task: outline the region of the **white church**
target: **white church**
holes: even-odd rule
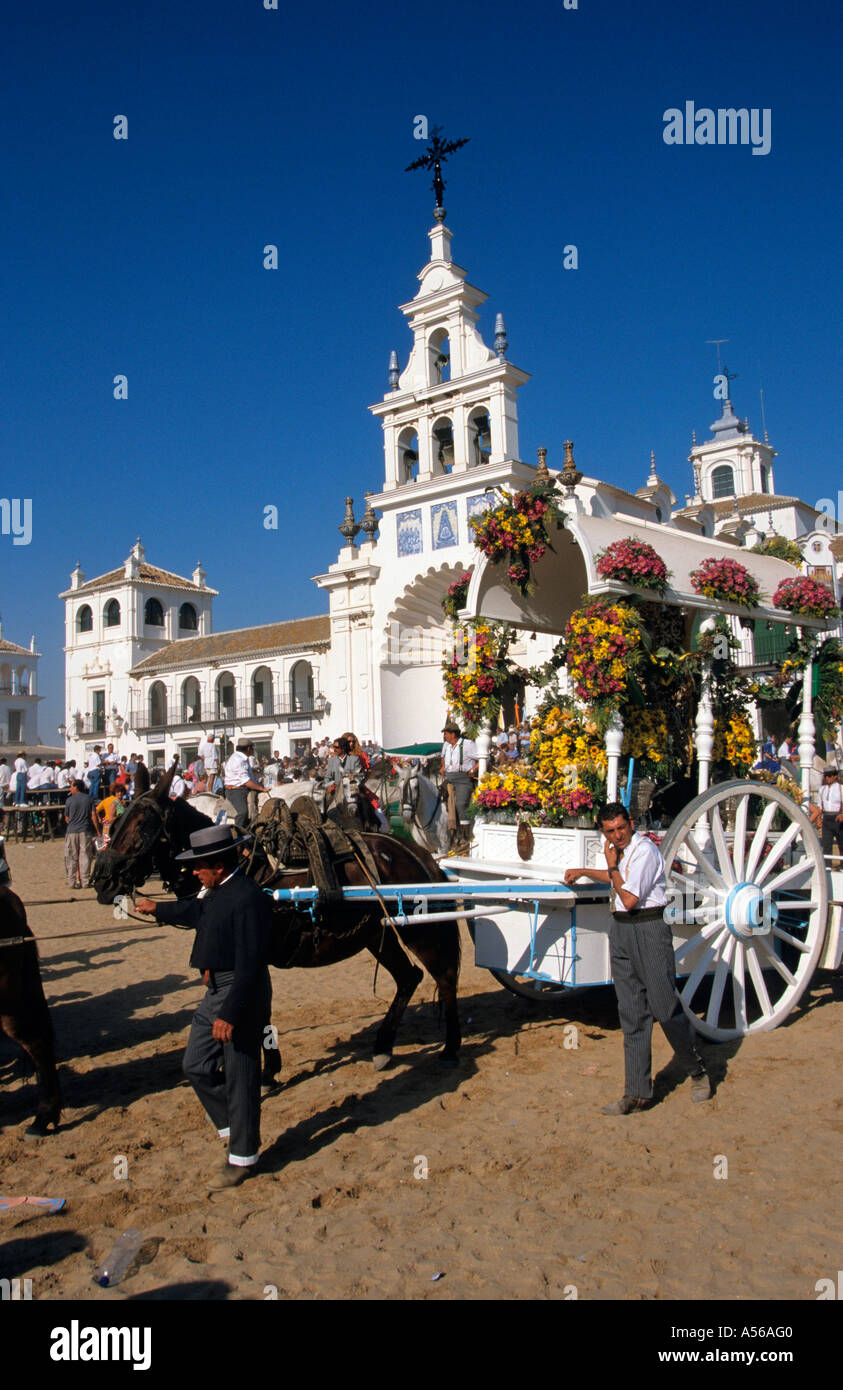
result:
[[[447,636],[441,600],[451,581],[478,560],[468,520],[489,506],[497,492],[529,486],[537,470],[519,457],[517,395],[529,375],[508,361],[504,318],[496,317],[493,348],[486,345],[477,327],[478,311],[487,299],[452,259],[452,233],[441,218],[429,233],[430,252],[413,299],[401,306],[413,339],[404,370],[395,351],[390,356],[387,393],[371,410],[384,430],[384,476],[380,492],[365,494],[366,509],[358,524],[349,497],[338,559],[313,580],[328,596],[327,614],[214,633],[212,589],[199,565],[188,579],[151,564],[139,539],[120,567],[88,581],[78,565],[62,597],[66,616],[66,751],[78,760],[96,744],[113,743],[119,754],[142,751],[151,765],[168,764],[175,753],[190,762],[202,733],[251,738],[260,754],[291,754],[348,730],[387,747],[438,739],[445,715],[440,665]],[[593,529],[597,542],[644,531],[654,547],[695,551],[694,563],[708,554],[750,549],[773,533],[798,542],[805,559],[802,572],[827,581],[839,599],[843,588],[843,536],[829,531],[816,507],[775,492],[772,447],[752,434],[727,395],[707,441],[691,449],[693,490],[681,505],[654,468],[636,493],[579,473],[570,447],[551,473],[561,478],[578,536]],[[525,667],[546,660],[554,639],[537,610],[535,635],[523,627],[510,654]],[[768,666],[781,656],[786,640],[782,623],[758,624],[745,660]],[[782,562],[754,556],[768,579]]]

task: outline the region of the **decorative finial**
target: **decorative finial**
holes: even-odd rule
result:
[[[373,494],[370,490],[363,494],[366,501],[366,508],[360,524],[361,528],[365,535],[366,539],[370,543],[374,541],[375,534],[378,529],[378,519],[372,507],[371,498]]]
[[[697,447],[697,442],[696,431],[692,429],[692,447]]]
[[[546,462],[547,454],[547,448],[542,446],[537,449],[538,460],[539,461],[536,473],[536,481],[547,482],[550,477]]]
[[[397,350],[392,350],[389,358],[388,377],[390,390],[397,390],[399,386],[399,362]]]
[[[495,323],[495,351],[499,359],[504,359],[508,346],[504,318],[502,313],[497,313]]]
[[[572,495],[575,487],[581,481],[583,474],[577,470],[573,456],[573,441],[568,440],[564,442],[564,460],[563,467],[559,476],[560,481],[565,485],[567,494]]]
[[[442,138],[442,127],[434,126],[430,132],[429,144],[425,153],[405,168],[406,173],[419,168],[433,169],[434,177],[432,185],[436,200],[434,216],[438,222],[443,222],[446,216],[446,211],[443,205],[444,181],[442,174],[442,165],[451,154],[469,142],[470,136],[454,141],[447,141]]]
[[[655,460],[655,454],[654,450],[651,450],[650,455],[650,473],[647,480],[647,485],[656,485],[659,481],[656,471]]]
[[[353,510],[353,498],[348,496],[345,500],[345,516],[343,522],[338,528],[339,532],[346,538],[348,545],[353,545],[356,536],[360,530],[360,526],[355,521]]]

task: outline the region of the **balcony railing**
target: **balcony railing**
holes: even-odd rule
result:
[[[95,734],[104,734],[106,730],[106,715],[103,713],[83,717],[78,722],[78,726],[80,736]]]
[[[148,706],[131,708],[128,720],[128,726],[138,732],[189,727],[193,726],[210,728],[214,726],[238,724],[324,713],[325,699],[318,695],[315,699],[301,698],[294,701],[288,697],[262,701],[249,700],[227,705],[212,704],[183,707],[176,711],[163,714],[157,712],[153,715]]]

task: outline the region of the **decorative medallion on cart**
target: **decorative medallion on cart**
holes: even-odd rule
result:
[[[397,514],[397,552],[399,556],[420,554],[423,549],[422,524],[422,515],[420,507]]]
[[[455,500],[433,504],[431,510],[432,532],[432,542],[434,550],[456,546],[458,542],[458,529],[457,504]]]

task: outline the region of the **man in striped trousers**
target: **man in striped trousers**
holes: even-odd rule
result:
[[[664,919],[666,892],[664,861],[656,844],[647,837],[634,832],[628,812],[621,802],[610,802],[599,811],[599,824],[605,835],[606,869],[570,869],[563,876],[567,885],[582,877],[609,884],[613,920],[610,929],[610,958],[624,1040],[625,1088],[623,1098],[603,1108],[603,1114],[626,1115],[648,1108],[652,1102],[651,1041],[653,1022],[658,1020],[680,1063],[692,1079],[691,1100],[704,1101],[712,1097],[710,1082],[696,1046],[694,1029],[684,1012],[676,992],[672,932]]]

